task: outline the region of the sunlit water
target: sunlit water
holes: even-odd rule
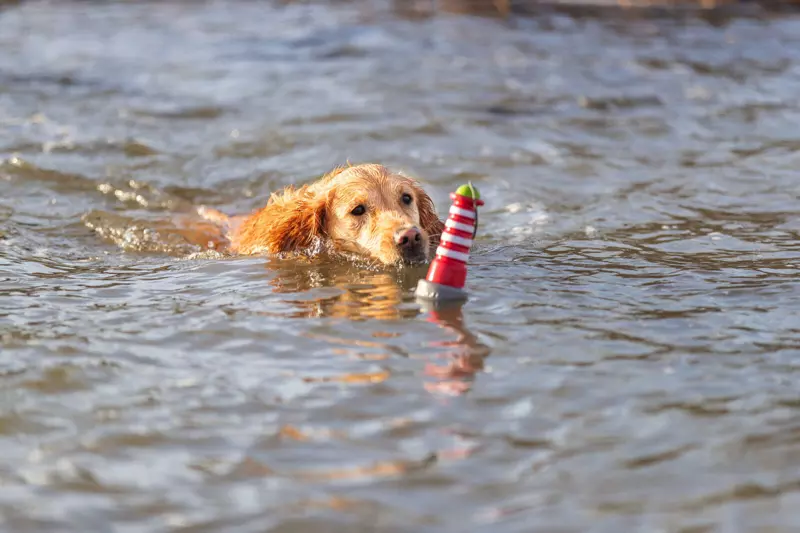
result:
[[[243,2],[26,3],[0,10],[0,525],[2,531],[302,531],[683,532],[800,530],[800,203],[800,18],[718,20],[548,16],[504,20],[461,16],[404,18],[379,3],[277,4]],[[413,288],[425,269],[386,271],[340,262],[226,257],[197,250],[182,239],[175,217],[200,203],[238,214],[260,206],[273,189],[310,180],[347,159],[390,164],[418,176],[444,213],[450,190],[471,179],[487,199],[470,269],[468,305],[434,315],[413,301]]]

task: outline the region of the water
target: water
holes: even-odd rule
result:
[[[448,15],[410,18],[380,3],[284,4],[241,2],[22,3],[0,11],[0,432],[0,528],[5,531],[300,531],[685,532],[800,530],[800,303],[800,136],[800,19],[793,15],[721,19],[550,15],[501,19]],[[372,270],[354,264],[226,257],[192,248],[181,236],[177,215],[200,203],[238,214],[260,206],[272,190],[312,179],[345,160],[382,162],[418,175],[443,213],[455,186],[472,179],[487,200],[467,283],[472,297],[465,307],[433,315],[413,301],[412,288],[426,269]]]

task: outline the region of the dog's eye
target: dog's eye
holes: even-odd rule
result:
[[[366,208],[362,205],[357,205],[351,212],[352,215],[357,216],[361,216],[366,213]]]
[[[404,193],[401,198],[403,203],[407,205],[410,205],[413,201],[413,197],[409,194],[408,193]]]

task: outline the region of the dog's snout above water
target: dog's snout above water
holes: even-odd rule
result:
[[[399,230],[395,233],[395,242],[403,259],[408,262],[419,262],[426,260],[425,245],[421,231],[415,227],[406,227]]]

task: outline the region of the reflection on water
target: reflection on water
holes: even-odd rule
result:
[[[429,313],[429,321],[441,327],[447,336],[455,335],[455,340],[434,341],[431,345],[443,350],[435,357],[438,361],[427,364],[425,370],[426,375],[436,378],[435,382],[426,384],[426,390],[456,395],[469,391],[475,375],[483,370],[484,359],[489,356],[490,350],[465,326],[462,309],[463,304],[437,304],[429,303],[422,308]]]
[[[389,272],[360,269],[357,265],[339,260],[317,258],[300,262],[296,260],[275,260],[264,263],[272,276],[269,281],[275,292],[292,297],[284,301],[296,309],[287,315],[293,318],[332,318],[358,322],[376,320],[396,321],[416,319],[422,313],[427,321],[442,329],[435,339],[426,344],[434,350],[425,368],[425,375],[436,380],[425,384],[428,391],[457,395],[468,391],[476,374],[483,370],[483,361],[491,352],[464,324],[463,304],[435,303],[414,299],[414,289],[418,280],[426,274],[426,267],[393,269]],[[367,360],[384,360],[389,356],[360,353],[359,348],[375,348],[392,353],[391,344],[381,339],[397,338],[401,333],[389,331],[373,331],[371,340],[353,338],[348,328],[340,333],[306,334],[307,337],[325,341],[340,347],[335,350],[336,354]],[[365,374],[353,373],[335,378],[344,382],[378,382],[390,377],[386,371]],[[324,296],[303,297],[312,289],[324,288]]]
[[[326,287],[332,296],[309,300],[295,299],[288,300],[298,309],[296,317],[330,317],[354,320],[383,320],[412,319],[419,313],[418,309],[410,303],[411,291],[419,277],[425,275],[425,268],[407,268],[385,271],[371,269],[340,259],[322,256],[311,259],[274,260],[264,263],[272,275],[270,283],[275,293],[290,295],[307,292],[312,289]]]

